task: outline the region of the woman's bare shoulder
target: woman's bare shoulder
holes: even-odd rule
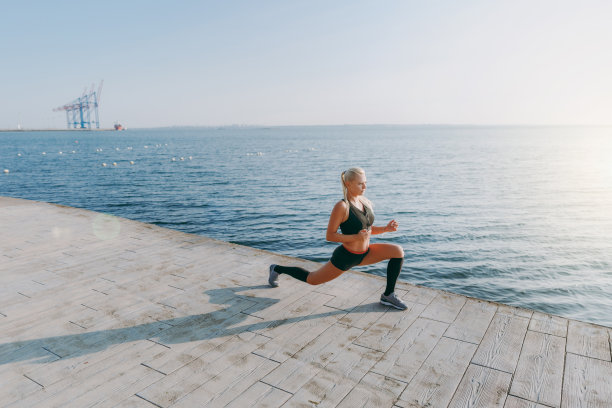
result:
[[[348,207],[348,205],[346,201],[344,200],[340,200],[335,204],[334,209],[334,210],[339,209],[346,210]]]
[[[347,203],[343,200],[339,200],[334,206],[332,210],[332,217],[335,213],[343,219],[345,218],[345,214],[346,214],[349,207]]]
[[[348,211],[348,204],[343,200],[339,200],[334,206],[331,213],[330,218],[330,222],[334,222],[338,225],[343,222],[348,218],[346,215]]]

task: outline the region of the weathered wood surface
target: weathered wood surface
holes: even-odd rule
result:
[[[609,362],[568,353],[566,357],[562,407],[587,407],[612,406],[612,362]]]
[[[521,398],[551,406],[560,407],[565,345],[565,338],[532,331],[528,331],[514,376],[510,393]]]
[[[612,400],[612,329],[400,282],[396,291],[410,306],[401,312],[378,303],[385,279],[352,271],[327,284],[314,287],[281,275],[279,289],[267,286],[268,264],[274,263],[316,268],[315,263],[74,208],[0,197],[0,407],[251,407],[501,407],[509,408],[576,407],[608,407]]]
[[[472,361],[476,364],[510,373],[514,373],[527,329],[529,323],[528,319],[518,316],[498,313],[492,321],[483,339],[480,343],[477,351]]]

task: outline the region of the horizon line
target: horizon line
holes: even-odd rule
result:
[[[130,127],[130,129],[136,130],[190,128],[275,128],[300,127],[377,127],[375,126],[398,127],[612,127],[612,124],[489,124],[467,123],[367,123],[347,123],[343,124],[286,124],[282,125],[256,124],[230,124],[208,125],[183,125],[141,126]],[[112,128],[101,128],[97,129],[63,128],[1,128],[0,132],[49,131],[101,131],[105,130],[116,131]],[[128,129],[126,127],[123,131]]]

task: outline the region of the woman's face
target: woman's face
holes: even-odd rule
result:
[[[346,183],[349,195],[354,196],[358,196],[363,195],[366,189],[366,179],[365,175],[360,174],[356,174],[353,179]]]

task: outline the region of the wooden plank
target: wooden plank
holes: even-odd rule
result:
[[[235,341],[234,335],[246,341],[253,335],[245,329],[261,321],[254,317],[239,313],[203,327],[199,326],[199,317],[195,316],[191,319],[187,319],[176,327],[182,330],[171,335],[166,334],[163,339],[159,338],[155,341],[166,343],[168,348],[144,363],[148,366],[166,374],[169,374],[195,360],[201,356],[212,351],[226,342]],[[246,327],[235,327],[234,324],[245,324]]]
[[[509,395],[506,400],[504,408],[549,408],[549,407],[530,401],[513,396]]]
[[[173,407],[180,408],[180,407],[189,408],[196,406],[204,406],[212,408],[221,407],[225,406],[260,380],[280,364],[253,354],[249,354],[243,358],[233,362],[223,371],[183,398],[178,401]]]
[[[608,330],[604,327],[576,321],[570,321],[568,330],[567,345],[567,352],[599,359],[606,361],[611,361],[611,356]]]
[[[12,319],[15,314],[15,311],[20,311],[28,309],[26,305],[31,304],[30,299],[18,293],[14,292],[6,293],[1,295],[0,308],[4,316]],[[3,325],[4,323],[7,321],[3,321]]]
[[[242,408],[252,406],[252,407],[269,408],[276,408],[281,406],[293,395],[289,393],[268,385],[262,382],[257,382],[241,394],[236,396],[234,400],[225,407],[230,408]]]
[[[351,344],[341,353],[327,366],[320,371],[299,389],[286,403],[287,406],[302,406],[333,407],[337,406],[367,373],[376,361],[381,357],[383,353]]]
[[[56,383],[60,382],[65,385],[69,385],[76,381],[98,373],[107,369],[123,361],[135,360],[139,363],[164,348],[163,346],[147,341],[124,343],[113,346],[98,352],[75,357],[68,359],[62,359],[46,364],[33,365],[27,370],[26,375],[44,386],[49,390],[62,385],[55,386]]]
[[[3,288],[3,291],[7,291],[16,292],[21,294],[30,298],[34,298],[39,294],[47,289],[44,284],[37,281],[34,281],[32,277],[31,279],[21,279],[11,284],[7,285]]]
[[[39,375],[31,378],[37,380],[41,377],[50,383],[39,391],[19,401],[22,406],[55,406],[60,406],[64,403],[96,388],[118,377],[121,370],[128,370],[139,365],[142,360],[154,353],[160,346],[150,342],[143,341],[119,346],[114,353],[102,353],[96,356],[90,356],[92,361],[87,360],[75,363],[74,368],[70,366],[71,360],[59,360],[46,366],[51,369],[50,373],[43,369],[33,371]],[[56,365],[61,369],[55,370]]]
[[[446,407],[450,402],[463,376],[476,349],[474,344],[443,337],[436,346],[395,404],[401,407]]]
[[[573,354],[568,352],[566,356],[565,375],[563,386],[562,408],[585,407],[601,408],[610,407],[612,400],[612,363],[596,359]]]
[[[312,315],[315,310],[319,309],[333,298],[332,296],[325,294],[313,292],[313,293],[298,299],[293,303],[274,315],[267,318],[266,323],[259,326],[259,328],[249,330],[263,335],[274,338],[288,331],[292,331],[295,324],[306,319],[317,319],[317,315]],[[325,313],[331,313],[334,309],[327,307]],[[340,311],[341,316],[346,312]]]
[[[133,395],[128,398],[118,403],[116,407],[127,408],[153,408],[156,406],[149,402],[135,395]]]
[[[440,292],[440,291],[432,289],[425,287],[406,284],[406,286],[398,281],[398,289],[403,289],[408,290],[407,293],[402,296],[402,299],[407,302],[421,303],[427,305],[433,301]]]
[[[533,311],[525,309],[507,305],[499,304],[498,307],[497,313],[505,315],[522,317],[530,319],[533,315]]]
[[[335,324],[329,328],[319,336],[309,343],[302,349],[292,357],[286,360],[278,367],[265,377],[262,381],[266,383],[291,393],[295,393],[314,376],[318,374],[322,368],[326,366],[347,348],[364,331],[358,328],[350,327],[339,324]]]
[[[496,312],[497,306],[488,302],[471,299],[468,299],[455,320],[450,326],[444,335],[448,337],[472,343],[479,344]]]
[[[69,318],[69,322],[70,322],[88,330],[95,326],[99,322],[104,318],[103,314],[101,312],[90,307],[84,306],[83,304],[79,304],[73,311],[73,314]]]
[[[428,319],[418,318],[404,333],[397,341],[383,356],[370,371],[408,383],[409,383],[436,345],[448,327],[447,323],[440,322]]]
[[[42,343],[46,349],[63,358],[70,356],[78,356],[84,354],[88,354],[105,349],[110,345],[128,341],[143,340],[153,336],[170,327],[163,323],[153,322],[131,327],[95,331],[44,339]]]
[[[64,303],[60,299],[54,302],[50,300],[39,305],[30,303],[22,305],[24,312],[20,313],[15,313],[9,312],[9,317],[6,322],[2,321],[2,325],[7,327],[0,334],[0,340],[5,342],[58,335],[58,326],[69,321],[72,314],[82,308],[81,303],[92,297],[96,296],[95,292],[88,292],[81,289],[79,295],[71,297],[69,301]],[[56,295],[61,299],[69,295],[61,292]],[[46,310],[39,313],[35,310]]]
[[[40,364],[50,363],[60,358],[59,357],[45,349],[39,340],[33,340],[31,341],[11,343],[7,344],[8,348],[4,349],[0,345],[0,350],[2,353],[0,356],[0,367],[13,368],[18,367],[20,373],[26,373],[33,366]],[[0,380],[2,379],[1,370],[0,372]]]
[[[113,407],[126,398],[134,394],[138,391],[149,386],[164,377],[164,375],[141,365],[137,365],[123,369],[114,368],[113,376],[98,386],[76,397],[75,397],[78,392],[71,388],[61,394],[66,401],[61,403],[62,408],[79,408],[88,406],[101,408],[104,407]]]
[[[529,319],[510,314],[504,314],[496,313],[472,360],[472,363],[510,373],[513,373],[517,364],[529,322]]]
[[[337,323],[339,318],[346,315],[345,311],[332,308],[326,306],[322,306],[315,310],[313,314],[306,316],[281,332],[279,332],[269,341],[253,352],[253,353],[281,363],[294,355],[308,344],[332,326]]]
[[[384,284],[377,279],[370,279],[362,274],[354,273],[345,273],[337,278],[320,286],[316,286],[316,291],[322,293],[334,296],[332,300],[326,304],[327,306],[348,311],[356,307],[366,299],[378,293],[379,296],[383,292]]]
[[[561,389],[562,385],[565,347],[565,338],[531,331],[527,331],[524,343],[511,387],[510,394],[528,400],[550,406],[559,407],[561,402]]]
[[[230,336],[247,330],[247,327],[237,328],[234,326],[246,321],[254,321],[253,319],[249,319],[249,315],[242,312],[253,305],[255,302],[245,299],[235,299],[230,306],[199,315],[187,316],[183,318],[179,318],[172,322],[172,327],[165,330],[156,336],[156,341],[169,347],[177,344],[183,344],[175,347],[194,347],[186,343],[196,342],[221,337]],[[170,323],[165,320],[165,324]]]
[[[195,390],[227,368],[228,361],[238,361],[270,339],[253,333],[244,333],[240,336],[235,336],[212,350],[167,375],[159,381],[137,393],[138,396],[159,406],[168,407]]]
[[[534,312],[529,326],[529,330],[562,337],[567,337],[568,320],[564,318],[538,312]]]
[[[354,343],[362,346],[381,351],[388,351],[393,345],[419,316],[422,312],[426,305],[415,303],[407,303],[408,309],[402,311],[391,308],[374,324],[369,327]]]
[[[509,390],[512,378],[511,374],[481,366],[471,364],[464,376],[448,408],[454,408],[465,407],[476,408],[480,407],[485,408],[503,407]]]
[[[420,316],[423,317],[448,323],[452,323],[467,300],[465,297],[448,293],[440,292],[426,308]]]
[[[49,353],[44,350],[40,350],[43,351],[35,357],[23,362],[21,357],[15,357],[12,362],[5,358],[3,363],[0,363],[0,390],[11,390],[5,397],[0,391],[0,401],[15,398],[15,400],[21,400],[27,396],[41,389],[44,385],[38,382],[28,375],[28,371],[41,364],[51,364],[59,359],[58,357]],[[33,348],[37,346],[33,344],[25,348],[31,347]],[[17,351],[21,354],[23,350]],[[34,352],[31,349],[30,353]]]
[[[29,396],[41,390],[42,386],[39,384],[21,374],[13,372],[9,373],[2,373],[2,380],[0,390],[0,402],[3,408],[11,404],[18,403]]]
[[[337,406],[337,408],[345,408],[390,407],[396,401],[407,384],[372,372],[368,372],[362,379],[346,396]]]
[[[380,304],[380,295],[378,292],[374,292],[360,304],[340,319],[340,322],[344,324],[366,330],[386,313],[390,307]],[[404,298],[404,292],[398,291],[400,297]]]
[[[263,286],[242,292],[244,296],[253,296],[261,298],[251,309],[245,309],[244,312],[262,319],[272,319],[277,315],[282,312],[288,307],[313,292],[315,287],[297,280],[290,280],[292,281],[281,282],[282,286],[275,288],[271,288]]]
[[[56,361],[59,357],[44,349],[40,341],[34,340],[33,341],[17,342],[0,345],[0,367],[10,367],[19,365],[21,367],[26,368],[31,366],[32,362],[41,363]],[[1,372],[0,370],[0,379],[2,379]],[[27,370],[21,372],[26,372]]]

